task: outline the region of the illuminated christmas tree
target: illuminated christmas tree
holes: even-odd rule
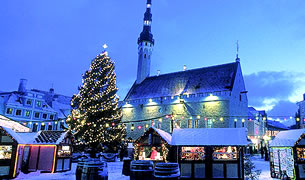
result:
[[[114,71],[114,62],[109,58],[108,53],[105,51],[100,54],[93,60],[89,70],[87,70],[83,76],[83,81],[78,94],[73,96],[71,103],[72,109],[73,107],[72,115],[68,117],[67,122],[74,134],[77,145],[89,145],[93,153],[97,152],[99,146],[106,147],[110,151],[114,152],[123,145],[123,141],[126,133],[124,125],[121,124],[121,109],[118,108],[118,101],[119,99],[116,93],[118,89],[116,86],[116,75]]]

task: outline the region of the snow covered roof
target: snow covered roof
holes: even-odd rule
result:
[[[1,126],[5,127],[10,128],[17,132],[30,132],[30,128],[27,127],[17,122],[6,117],[2,115],[0,115],[0,126]]]
[[[21,132],[17,133],[10,128],[0,126],[0,128],[1,128],[5,131],[12,137],[20,144],[60,144],[66,136],[67,133],[69,133],[69,131],[43,131],[27,133],[28,132]]]
[[[172,136],[168,133],[160,129],[158,129],[154,127],[150,127],[146,132],[145,130],[145,133],[134,142],[141,142],[143,139],[144,138],[146,137],[153,132],[155,132],[165,141],[170,145],[171,143]]]
[[[218,91],[231,91],[233,87],[236,73],[238,68],[238,62],[233,62],[235,63],[231,63],[214,66],[195,69],[177,72],[148,77],[139,84],[134,83],[124,100],[130,100],[146,98],[151,98],[180,95],[184,93],[192,94],[203,93]]]
[[[165,140],[168,144],[172,144],[171,143],[172,136],[168,133],[160,129],[158,129],[154,127],[151,127]]]
[[[1,128],[9,134],[9,136],[10,136],[17,141],[18,144],[25,144],[26,143],[24,139],[19,136],[16,132],[11,129],[7,127],[0,126],[0,128]]]
[[[292,130],[282,131],[277,134],[275,138],[271,141],[270,146],[273,147],[293,147],[295,144],[299,139],[305,132],[305,129],[298,129],[296,130]]]
[[[248,145],[247,136],[247,132],[246,128],[193,128],[181,129],[175,128],[173,132],[172,137],[171,145],[182,146],[244,146]]]

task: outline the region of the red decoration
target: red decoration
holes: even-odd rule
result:
[[[141,129],[143,127],[139,126],[138,125],[138,129]]]

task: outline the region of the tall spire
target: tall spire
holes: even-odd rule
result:
[[[151,0],[147,0],[147,5],[146,12],[144,14],[144,20],[143,31],[141,33],[139,38],[138,39],[138,44],[144,41],[147,41],[153,44],[154,44],[154,41],[153,36],[151,32],[152,15],[151,10]]]
[[[236,53],[236,62],[240,62],[240,59],[238,55],[239,51],[239,43],[237,39],[236,46],[237,50],[236,48],[237,52]]]
[[[151,7],[151,0],[147,0],[147,4],[146,11],[144,15],[144,23],[142,33],[141,31],[140,36],[138,39],[138,63],[137,78],[136,83],[138,84],[140,83],[148,77],[149,77],[150,73],[150,67],[152,51],[153,51],[154,41],[153,36],[151,32],[151,24],[152,20]]]

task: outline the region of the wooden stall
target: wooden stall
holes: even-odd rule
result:
[[[168,133],[162,130],[152,127],[151,127],[140,137],[135,141],[133,145],[134,147],[134,160],[151,160],[155,162],[167,162],[168,160],[168,153],[170,148],[171,140],[171,135]]]
[[[22,155],[22,151],[23,149],[19,147],[19,144],[25,143],[24,142],[14,131],[9,128],[4,127],[0,125],[0,179],[5,178],[13,178],[17,176],[19,174],[20,170],[16,170],[16,166],[21,162]]]
[[[299,129],[297,130],[292,130],[282,131],[277,134],[274,139],[270,142],[269,146],[270,154],[270,169],[271,177],[280,179],[284,179],[289,177],[291,179],[305,179],[305,129]]]
[[[58,172],[71,170],[72,148],[72,137],[70,132],[58,131],[40,131],[33,137],[33,140],[28,141],[28,143],[21,146],[24,146],[23,163],[23,170],[31,172],[39,170],[45,172]],[[22,133],[17,133],[23,136],[27,136],[26,134]]]
[[[72,136],[70,132],[58,131],[41,131],[33,133],[27,133],[23,132],[17,133],[14,131],[12,129],[0,126],[0,178],[13,178],[17,176],[21,171],[26,172],[32,172],[38,170],[44,172],[58,172],[71,170],[72,148]]]
[[[244,128],[196,128],[194,129],[174,129],[172,136],[171,144],[176,151],[177,152],[170,152],[176,154],[176,160],[179,164],[180,168],[181,179],[244,179],[244,163],[243,159],[244,153],[244,147],[248,145],[246,129]]]

